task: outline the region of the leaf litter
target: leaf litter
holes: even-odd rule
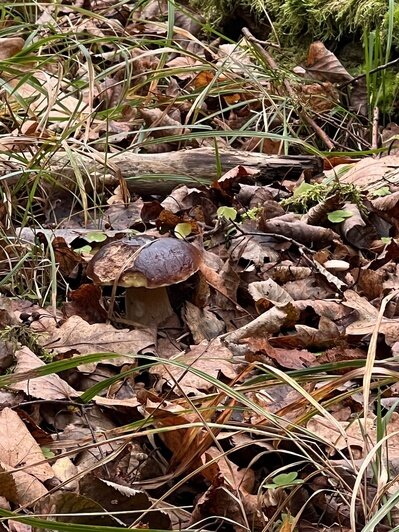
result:
[[[142,7],[106,1],[75,6],[41,4],[34,23],[42,31],[30,40],[8,35],[0,39],[4,83],[1,149],[2,199],[0,203],[1,246],[0,359],[1,374],[15,376],[0,389],[0,508],[47,517],[49,530],[56,522],[164,530],[204,527],[208,530],[293,530],[294,517],[300,530],[348,530],[353,524],[353,496],[358,531],[397,487],[397,367],[399,308],[394,296],[381,317],[378,312],[385,296],[398,290],[397,155],[357,156],[371,147],[362,117],[354,127],[331,121],[340,98],[339,86],[354,81],[339,59],[320,42],[310,44],[307,60],[279,85],[269,71],[280,67],[248,30],[237,45],[207,40],[192,10],[176,6],[173,30],[165,23],[169,2],[149,2]],[[176,262],[152,259],[154,274],[146,276],[140,261],[154,241],[180,240],[199,261],[187,274],[179,276],[188,259],[174,251]],[[128,247],[138,238],[139,244],[116,266],[114,256],[93,277],[93,257],[107,246]],[[131,318],[127,292],[134,285],[136,306],[147,309],[140,324]],[[367,454],[385,435],[387,445],[374,457],[382,475],[377,477]],[[40,523],[9,520],[9,529],[30,531]],[[320,150],[343,146],[354,156],[322,156]],[[282,129],[281,101],[290,101],[292,115]],[[161,289],[169,310],[159,314],[157,290]],[[77,55],[56,54],[52,38]],[[347,108],[365,106],[354,89]],[[313,150],[302,131],[303,123],[317,140]],[[155,286],[155,278],[167,274],[175,280]],[[112,269],[112,280],[104,284],[95,280]],[[363,473],[363,493],[351,489]],[[369,396],[362,396],[366,379],[371,383]],[[396,135],[393,123],[382,136]],[[369,357],[375,356],[374,366],[366,374]],[[380,478],[383,474],[390,478],[386,491]],[[99,353],[88,364],[84,355]],[[276,114],[268,121],[265,108]],[[12,11],[6,13],[12,29]],[[136,45],[127,47],[127,35]]]

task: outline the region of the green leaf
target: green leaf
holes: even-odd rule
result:
[[[187,223],[179,223],[175,226],[174,233],[177,238],[182,239],[183,239],[191,234],[192,230],[192,226],[191,224],[186,222]]]
[[[353,215],[354,214],[347,210],[338,210],[330,212],[327,216],[328,220],[332,223],[340,223],[344,221],[344,220],[353,216]]]
[[[223,218],[229,221],[233,221],[236,219],[237,215],[237,210],[232,207],[222,206],[217,209],[217,217],[219,218]]]
[[[45,458],[47,459],[54,458],[56,454],[47,447],[41,447],[42,452]]]
[[[392,237],[381,237],[381,241],[385,244],[390,244],[392,241]]]
[[[281,488],[299,484],[303,483],[303,480],[297,478],[297,472],[291,472],[289,473],[283,473],[278,475],[273,478],[273,483],[265,484],[262,486],[271,489]]]
[[[371,195],[377,197],[381,197],[386,196],[391,194],[391,192],[388,186],[385,186],[371,192]]]
[[[279,486],[283,486],[291,484],[297,477],[297,472],[292,472],[288,473],[283,473],[278,475],[273,478],[273,483]]]
[[[107,239],[107,235],[104,233],[100,231],[93,231],[88,233],[84,236],[84,240],[85,240],[90,243],[91,242],[95,242],[99,243],[103,242]]]
[[[316,186],[311,184],[310,184],[304,181],[295,189],[293,193],[293,197],[297,197],[305,194],[311,190]]]
[[[83,254],[83,253],[87,254],[91,253],[92,250],[92,246],[88,245],[86,245],[82,247],[74,250],[76,253]]]

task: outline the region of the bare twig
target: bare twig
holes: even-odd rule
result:
[[[362,73],[357,76],[338,85],[338,89],[341,90],[349,85],[356,83],[359,80],[365,77],[369,74],[373,74],[381,71],[386,69],[399,63],[399,58],[397,58],[393,60],[377,67],[371,70],[367,73]]]
[[[373,149],[377,149],[378,147],[378,142],[379,114],[379,109],[376,105],[373,110],[372,132],[372,144],[371,148]]]

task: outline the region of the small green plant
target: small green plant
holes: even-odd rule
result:
[[[368,106],[369,119],[372,119],[374,109],[377,107],[385,114],[389,114],[392,110],[395,102],[399,87],[398,75],[394,71],[383,68],[377,71],[377,69],[390,61],[394,35],[394,31],[395,23],[399,15],[397,3],[393,0],[389,0],[387,13],[383,22],[371,31],[370,27],[365,28],[363,36],[363,43],[365,60],[366,82],[368,100],[369,108]]]
[[[391,194],[391,192],[388,186],[385,186],[370,192],[371,196],[377,197],[381,197],[386,196]]]
[[[328,198],[334,195],[338,196],[342,203],[350,202],[356,204],[360,210],[364,211],[364,204],[361,190],[353,184],[342,184],[334,180],[332,183],[317,183],[315,184],[303,183],[296,189],[291,197],[280,202],[282,206],[299,213],[305,213],[312,207],[324,201]]]
[[[174,233],[177,238],[182,239],[183,239],[187,237],[191,234],[192,230],[192,226],[190,223],[186,222],[182,222],[177,224],[174,229]]]
[[[226,206],[222,206],[217,209],[217,216],[219,219],[223,219],[229,221],[235,221],[237,217],[237,211],[235,208]]]
[[[251,220],[256,220],[258,217],[261,211],[261,208],[259,207],[255,207],[253,208],[248,210],[242,214],[241,215],[241,219],[244,220],[248,219]]]
[[[17,347],[17,346],[24,345],[30,349],[40,358],[45,362],[53,362],[53,354],[41,346],[39,340],[38,342],[39,335],[23,325],[15,325],[6,327],[1,331],[0,336],[1,340],[10,342]]]
[[[273,477],[272,482],[263,485],[263,487],[270,489],[285,488],[291,487],[295,485],[302,484],[303,480],[297,478],[298,474],[297,472],[291,472],[289,473],[282,473]]]
[[[350,211],[346,210],[337,210],[330,212],[327,216],[328,220],[332,223],[340,223],[344,221],[346,219],[352,217],[353,214]]]

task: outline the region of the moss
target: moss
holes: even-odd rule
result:
[[[192,5],[199,7],[207,13],[218,14],[223,22],[223,17],[228,17],[237,12],[245,12],[252,16],[254,21],[267,21],[269,17],[279,36],[285,44],[291,43],[307,35],[312,39],[320,39],[324,41],[342,39],[354,34],[362,35],[365,30],[369,31],[383,24],[388,8],[386,0],[332,0],[328,2],[324,0],[190,0]],[[399,3],[396,1],[395,22],[399,23]]]

